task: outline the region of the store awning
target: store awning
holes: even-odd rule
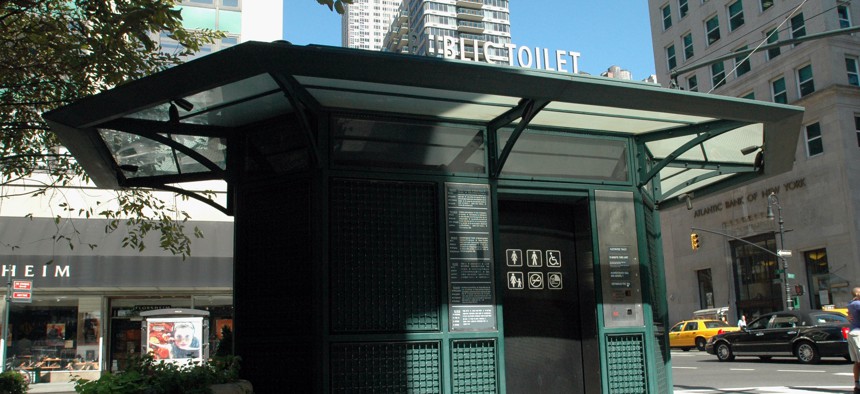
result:
[[[323,111],[346,111],[394,115],[486,126],[490,130],[527,124],[528,128],[566,130],[597,135],[632,137],[641,152],[632,164],[636,186],[646,188],[660,206],[672,202],[685,193],[703,194],[762,175],[769,176],[791,170],[803,111],[799,107],[661,88],[652,84],[465,61],[318,46],[295,46],[285,42],[266,43],[248,42],[118,87],[44,114],[46,120],[100,188],[141,186],[175,189],[177,184],[212,179],[228,180],[230,162],[226,158],[226,142],[257,122],[292,113],[303,120],[311,150],[320,153],[306,115]],[[489,176],[498,176],[502,169],[490,167]],[[498,147],[500,156],[511,147]],[[492,165],[504,166],[503,159]]]

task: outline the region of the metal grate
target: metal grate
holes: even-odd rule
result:
[[[439,330],[439,284],[440,276],[438,243],[437,184],[425,183],[335,179],[331,185],[331,298],[332,330],[337,333],[350,332],[395,332]]]
[[[607,335],[607,355],[609,392],[616,394],[638,394],[647,392],[646,370],[642,335],[632,334],[628,335]]]
[[[406,343],[333,344],[331,350],[331,393],[441,393],[441,373],[439,347],[439,342],[412,342]]]
[[[492,340],[482,340],[478,341],[453,341],[452,346],[452,381],[454,393],[497,393],[498,388],[497,381],[496,343]]]

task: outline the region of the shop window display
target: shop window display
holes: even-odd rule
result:
[[[78,300],[65,298],[34,298],[33,303],[21,304],[11,304],[9,314],[9,337],[7,351],[6,367],[23,370],[39,370],[45,373],[54,371],[87,370],[99,370],[98,341],[99,318],[93,314],[79,314]]]

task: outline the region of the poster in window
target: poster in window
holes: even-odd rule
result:
[[[152,318],[147,320],[146,325],[147,336],[146,341],[147,352],[153,355],[156,360],[177,361],[185,361],[202,360],[203,356],[202,349],[202,318]]]
[[[89,318],[84,320],[83,341],[85,345],[98,344],[99,330],[99,319]]]
[[[46,342],[48,346],[63,346],[65,338],[65,324],[61,323],[48,323],[46,326]]]
[[[224,329],[226,328],[232,332],[233,324],[233,319],[216,319],[215,324],[216,322],[216,331],[215,335],[217,339],[221,340],[223,339]]]

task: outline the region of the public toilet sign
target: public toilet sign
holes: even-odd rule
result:
[[[533,68],[552,71],[571,72],[575,74],[579,73],[578,60],[581,55],[579,52],[562,50],[551,51],[547,48],[520,46],[511,43],[501,44],[485,41],[479,46],[479,40],[473,40],[468,44],[466,40],[448,36],[442,36],[428,35],[428,40],[434,42],[436,46],[431,46],[427,51],[431,54],[437,54],[436,47],[440,50],[438,54],[447,59],[452,59],[480,61],[480,53],[485,54],[484,61],[489,63],[499,61],[507,60],[510,66],[517,65],[524,68]],[[508,49],[509,58],[491,55],[489,49]],[[570,69],[566,66],[570,61]],[[472,51],[467,51],[468,47]]]
[[[11,301],[19,303],[28,303],[32,302],[32,281],[26,280],[16,280],[12,282],[12,286]]]

